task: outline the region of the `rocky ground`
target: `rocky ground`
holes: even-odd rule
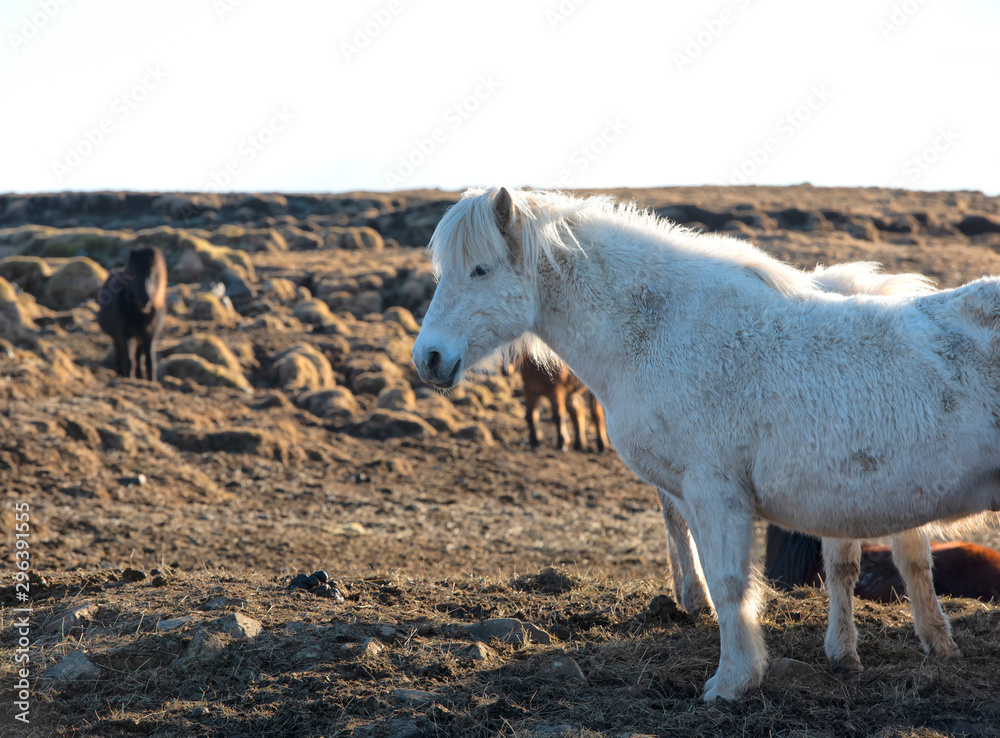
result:
[[[557,735],[793,735],[995,735],[1000,732],[997,606],[950,601],[963,663],[924,662],[903,605],[859,609],[867,671],[859,682],[842,683],[827,674],[822,649],[823,595],[810,590],[770,599],[765,618],[771,652],[796,679],[772,675],[760,691],[739,704],[703,708],[696,697],[719,656],[716,625],[648,604],[664,586],[668,557],[656,497],[611,454],[528,450],[517,376],[484,375],[446,396],[422,387],[409,362],[410,346],[435,286],[422,247],[455,193],[423,191],[337,195],[96,193],[0,196],[0,479],[5,567],[15,568],[15,504],[30,504],[32,677],[63,664],[33,684],[37,735]],[[921,271],[948,287],[1000,269],[1000,200],[974,193],[798,188],[682,188],[614,191],[687,225],[741,235],[798,266],[869,258],[894,271]],[[153,243],[165,251],[171,276],[158,384],[116,378],[95,319],[99,286],[135,243]],[[14,664],[4,656],[0,734],[19,729],[10,712]],[[0,648],[14,651],[16,589],[5,587]],[[329,571],[330,582],[288,590],[293,575]],[[975,537],[997,547],[996,530]]]

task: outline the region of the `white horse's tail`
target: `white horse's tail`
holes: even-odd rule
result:
[[[875,262],[852,262],[827,267],[818,265],[811,276],[819,288],[825,291],[848,295],[854,294],[877,295],[901,295],[912,296],[933,293],[936,289],[934,282],[925,276],[917,274],[887,274],[882,271],[882,266]]]

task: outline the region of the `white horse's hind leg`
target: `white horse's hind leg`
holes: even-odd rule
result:
[[[766,651],[758,619],[760,595],[759,587],[751,579],[751,553],[754,529],[752,516],[739,487],[713,472],[687,472],[684,482],[684,497],[687,504],[688,522],[694,535],[711,597],[715,605],[720,628],[721,654],[717,673],[705,684],[704,701],[711,701],[717,698],[734,699],[760,683],[766,662]]]
[[[904,580],[917,634],[926,652],[933,655],[948,657],[960,657],[960,652],[952,637],[949,623],[935,594],[932,575],[932,556],[928,536],[920,529],[912,529],[895,536],[892,541],[893,560]]]
[[[843,673],[861,672],[863,668],[857,653],[857,633],[853,618],[853,601],[854,589],[860,572],[861,544],[859,540],[825,538],[821,541],[826,575],[825,584],[829,597],[828,629],[825,641],[825,650],[833,671]]]
[[[670,495],[663,490],[658,488],[665,525],[668,533],[671,559],[671,568],[674,596],[679,598],[681,604],[686,611],[693,614],[703,611],[712,612],[712,601],[708,595],[695,545],[685,519]]]

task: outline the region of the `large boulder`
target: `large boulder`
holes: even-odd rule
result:
[[[410,437],[425,440],[436,435],[434,428],[420,417],[409,412],[378,409],[362,424],[362,431],[364,435],[381,440],[391,438]]]
[[[2,277],[0,277],[0,340],[7,341],[14,345],[27,343],[33,345],[36,341],[37,328],[28,309],[19,299],[16,289]]]
[[[324,302],[316,298],[309,298],[300,301],[294,306],[292,314],[304,323],[321,325],[327,323],[332,322],[333,316],[328,305]]]
[[[88,300],[96,298],[108,277],[108,272],[98,263],[87,257],[77,257],[71,259],[54,272],[46,283],[44,294],[41,299],[43,304],[54,309],[64,310],[74,307]]]
[[[242,374],[242,367],[240,361],[219,337],[204,333],[197,333],[184,338],[178,345],[161,350],[161,355],[166,357],[178,354],[192,354],[200,357],[211,363],[224,368],[236,374]]]
[[[311,413],[321,418],[338,422],[350,422],[359,414],[360,409],[354,396],[347,388],[337,387],[333,389],[309,393],[301,398],[300,404]]]
[[[288,251],[289,247],[283,235],[277,229],[261,228],[246,228],[236,225],[224,225],[209,235],[208,240],[213,244],[251,252],[263,251],[278,252]]]
[[[15,255],[0,259],[0,277],[20,287],[24,290],[34,295],[39,295],[45,284],[54,271],[43,259],[33,256]]]
[[[287,390],[296,390],[300,389],[319,390],[331,388],[337,384],[331,365],[328,360],[319,350],[308,344],[300,343],[279,354],[270,368],[271,374],[279,386]]]
[[[252,388],[249,382],[241,373],[232,371],[222,366],[210,362],[200,356],[192,354],[175,354],[160,362],[158,366],[158,375],[160,379],[167,376],[183,379],[188,379],[205,387],[227,387],[251,392]]]

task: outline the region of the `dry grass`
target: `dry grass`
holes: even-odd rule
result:
[[[814,665],[816,673],[795,684],[770,678],[742,701],[706,705],[699,700],[703,682],[713,673],[718,657],[718,628],[712,619],[681,616],[673,623],[646,622],[640,617],[659,584],[649,580],[623,581],[550,569],[519,577],[414,579],[397,572],[338,582],[347,599],[342,603],[286,588],[284,579],[259,575],[177,574],[164,586],[108,583],[102,575],[54,575],[35,603],[34,673],[81,647],[102,671],[99,680],[71,685],[37,684],[34,717],[45,724],[45,735],[275,736],[544,735],[605,736],[644,734],[671,736],[994,736],[1000,733],[1000,608],[966,600],[946,601],[963,660],[942,662],[924,658],[904,607],[859,604],[860,654],[867,668],[856,681],[844,682],[827,671],[823,651],[826,605],[824,593],[805,589],[768,598],[762,618],[772,658],[791,657]],[[180,668],[178,660],[202,622],[236,609],[264,623],[264,633],[250,641],[230,641],[215,661]],[[544,628],[553,635],[552,644],[490,644],[496,657],[472,661],[465,626],[489,617],[516,617]],[[69,607],[85,601],[99,605],[92,622],[68,635],[42,635],[45,626]],[[581,683],[552,672],[549,664],[568,655],[578,663],[586,679]],[[190,614],[195,621],[175,631],[157,632],[159,620]],[[200,606],[221,594],[237,602],[220,612],[205,612]],[[410,702],[394,693],[401,688],[434,693],[426,703]],[[10,620],[4,616],[3,648],[14,643]],[[11,685],[11,660],[5,654],[2,680]],[[366,639],[375,638],[384,648],[364,651]],[[3,590],[4,604],[12,604],[12,590]],[[3,693],[4,710],[9,710],[10,692]],[[525,585],[558,582],[558,588]]]

